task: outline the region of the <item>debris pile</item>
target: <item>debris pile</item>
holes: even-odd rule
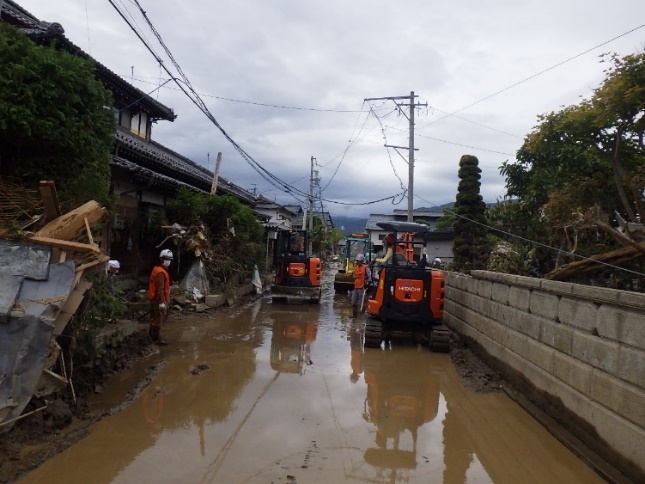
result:
[[[42,181],[39,188],[45,212],[19,224],[20,216],[10,220],[11,227],[0,228],[0,376],[0,432],[7,430],[18,419],[32,396],[42,397],[62,389],[68,382],[63,358],[56,340],[78,309],[91,284],[83,278],[84,272],[108,261],[99,242],[93,238],[91,229],[105,219],[106,211],[94,200],[62,215],[53,182]],[[0,203],[0,212],[5,214],[2,202],[8,199],[12,204],[16,197],[4,197]],[[51,371],[59,360],[62,375]]]

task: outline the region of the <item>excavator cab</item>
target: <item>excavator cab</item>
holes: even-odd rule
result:
[[[353,233],[345,238],[345,243],[341,255],[340,266],[337,273],[334,278],[334,289],[335,293],[341,293],[345,294],[353,289],[354,283],[354,278],[353,276],[356,265],[355,257],[359,254],[363,254],[368,264],[371,259],[372,250],[369,235],[365,233]]]
[[[444,305],[445,279],[443,271],[429,267],[425,250],[428,226],[411,222],[378,222],[378,226],[393,234],[396,246],[392,256],[383,267],[374,267],[373,273],[377,274],[378,280],[374,294],[369,298],[367,312],[368,316],[365,329],[365,345],[369,347],[380,347],[382,342],[399,336],[413,337],[427,343],[432,351],[447,352],[450,348],[450,331],[442,324]],[[415,253],[417,246],[421,249],[418,258]]]
[[[321,285],[322,267],[320,259],[310,255],[308,251],[308,234],[306,230],[278,230],[274,250],[274,265],[275,273],[274,282],[271,288],[272,297],[273,301],[283,301],[290,302],[294,301],[319,303],[321,294]]]

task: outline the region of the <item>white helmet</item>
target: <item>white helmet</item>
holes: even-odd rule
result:
[[[165,249],[161,251],[159,257],[162,259],[168,259],[172,260],[173,258],[173,253],[169,249]]]
[[[355,258],[356,261],[364,261],[365,259],[364,255],[361,253],[359,253]]]

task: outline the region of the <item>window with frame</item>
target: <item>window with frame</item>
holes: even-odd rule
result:
[[[143,112],[139,112],[132,116],[131,120],[130,129],[131,133],[144,139],[147,139],[147,113]]]

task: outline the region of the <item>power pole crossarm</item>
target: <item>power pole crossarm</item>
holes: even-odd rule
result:
[[[407,195],[408,199],[408,205],[407,222],[413,222],[413,207],[414,185],[414,152],[417,151],[414,146],[414,126],[415,108],[421,106],[427,106],[427,103],[415,103],[416,96],[412,90],[408,96],[394,96],[374,98],[365,98],[364,101],[390,100],[394,102],[402,113],[405,115],[401,107],[410,107],[410,113],[408,117],[409,123],[409,136],[408,155],[409,175]],[[402,147],[384,145],[387,147],[391,147],[395,149],[405,149]],[[400,100],[409,100],[409,104],[396,102]]]

